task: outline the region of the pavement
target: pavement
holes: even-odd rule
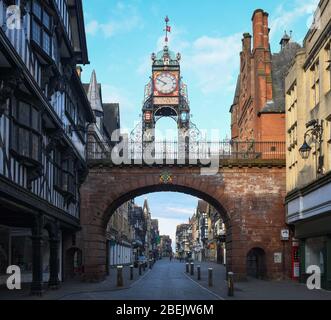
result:
[[[209,262],[195,262],[195,272],[194,276],[186,274],[187,277],[198,283],[205,288],[222,297],[226,300],[331,300],[331,292],[324,290],[310,290],[303,284],[291,280],[273,281],[266,281],[252,278],[248,278],[247,281],[241,282],[236,282],[234,285],[234,297],[228,297],[228,289],[226,279],[226,270],[225,266]],[[208,268],[213,268],[213,287],[208,287]],[[199,264],[201,267],[201,280],[197,281],[197,272],[196,268]],[[186,268],[185,263],[183,263],[182,268],[185,272]]]
[[[331,292],[323,290],[316,290],[312,291],[308,290],[306,286],[292,281],[266,281],[254,279],[249,279],[245,282],[239,282],[235,283],[234,297],[227,297],[227,284],[225,280],[226,271],[224,266],[214,263],[196,263],[195,266],[201,264],[201,280],[197,281],[197,272],[192,276],[185,272],[185,263],[181,263],[175,260],[171,262],[167,259],[162,259],[155,264],[151,270],[147,269],[140,277],[138,274],[138,269],[134,269],[134,281],[129,281],[129,268],[125,267],[123,271],[124,279],[124,287],[120,288],[116,288],[116,269],[112,269],[108,278],[104,281],[100,283],[83,283],[79,281],[66,281],[59,290],[53,291],[46,291],[42,297],[33,297],[29,295],[29,286],[19,291],[9,291],[6,289],[0,289],[0,300],[124,300],[128,301],[133,300],[183,300],[280,300],[331,300]],[[208,268],[213,268],[213,287],[208,287]]]
[[[144,273],[142,269],[142,276],[139,276],[139,272],[138,268],[134,268],[134,276],[132,282],[130,279],[130,267],[126,265],[123,269],[123,275],[124,283],[123,287],[119,288],[117,286],[117,268],[111,268],[109,275],[104,281],[96,283],[83,282],[78,279],[74,279],[65,281],[58,290],[46,290],[41,297],[35,296],[30,295],[30,284],[22,284],[22,290],[18,290],[10,291],[5,287],[0,287],[0,300],[58,300],[65,299],[66,296],[74,294],[83,294],[91,292],[101,292],[116,291],[123,290],[129,288],[132,284],[138,280],[145,274],[150,270],[147,267]]]

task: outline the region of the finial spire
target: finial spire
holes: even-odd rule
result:
[[[167,45],[169,40],[168,37],[168,33],[172,32],[171,31],[171,27],[168,24],[170,20],[168,16],[166,16],[165,20],[166,26],[165,30],[164,30],[166,34],[165,35],[165,44]]]

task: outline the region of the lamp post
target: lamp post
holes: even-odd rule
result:
[[[307,141],[310,137],[312,142],[315,142],[316,162],[317,174],[323,174],[324,168],[323,170],[324,160],[322,153],[323,133],[324,132],[323,125],[323,119],[320,124],[318,120],[310,120],[306,125],[307,130],[304,136],[304,142],[300,149],[299,150],[300,156],[301,154],[302,159],[307,160],[309,157],[312,150],[312,148],[308,142]]]

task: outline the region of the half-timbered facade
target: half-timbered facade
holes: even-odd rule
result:
[[[86,174],[86,153],[87,125],[94,121],[94,115],[76,69],[76,64],[88,64],[88,59],[82,5],[82,0],[0,0],[0,284],[6,280],[6,268],[10,265],[17,265],[21,267],[23,281],[32,282],[32,293],[42,293],[44,281],[54,288],[79,265],[79,254],[75,246],[75,234],[79,229],[79,206],[80,202],[79,187]]]

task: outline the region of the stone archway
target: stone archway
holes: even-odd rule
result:
[[[237,278],[246,278],[247,253],[250,249],[262,245],[267,248],[270,277],[278,278],[284,271],[279,265],[272,265],[271,255],[284,249],[280,239],[280,230],[285,227],[285,215],[283,203],[285,192],[285,170],[281,167],[247,167],[235,168],[229,167],[221,168],[218,174],[210,176],[202,176],[199,167],[171,167],[121,166],[99,166],[91,167],[86,181],[81,189],[82,200],[81,213],[82,234],[80,244],[83,254],[84,276],[87,280],[102,280],[106,275],[106,239],[105,234],[106,226],[113,212],[123,203],[135,197],[148,193],[164,191],[172,191],[189,194],[207,201],[219,211],[223,218],[227,228],[227,269],[235,273]],[[159,178],[166,172],[170,176],[170,180],[165,181]],[[288,265],[286,271],[290,270]]]

